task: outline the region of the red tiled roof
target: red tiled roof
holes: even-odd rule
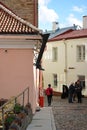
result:
[[[76,30],[68,32],[66,32],[51,39],[48,40],[50,41],[56,41],[66,39],[72,39],[79,38],[83,38],[87,37],[87,29],[84,29],[80,30]]]
[[[40,30],[28,22],[22,19],[15,14],[0,2],[0,34],[6,33],[5,34],[11,33],[12,34],[18,33],[16,34],[35,34],[40,32]]]

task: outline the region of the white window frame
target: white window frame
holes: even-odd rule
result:
[[[78,63],[80,61],[85,61],[85,45],[77,45],[77,59]]]
[[[55,62],[58,60],[58,48],[56,47],[52,47],[52,61]]]
[[[57,74],[55,72],[53,75],[53,86],[56,87],[57,87],[58,83],[57,78]]]

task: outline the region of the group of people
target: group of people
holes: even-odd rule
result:
[[[78,79],[75,83],[71,83],[68,90],[68,99],[69,103],[73,103],[73,101],[75,101],[77,97],[77,102],[80,103],[82,103],[82,87],[79,80]]]
[[[63,92],[61,96],[61,98],[67,98],[68,96],[68,101],[69,103],[73,103],[76,99],[77,97],[77,102],[80,103],[82,103],[82,87],[79,80],[78,79],[75,83],[71,83],[69,87],[69,88],[65,85],[63,85]],[[47,96],[47,98],[48,106],[52,105],[51,104],[53,93],[53,89],[51,88],[51,84],[48,84],[48,86],[45,92],[45,93]]]

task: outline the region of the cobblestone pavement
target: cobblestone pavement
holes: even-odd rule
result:
[[[87,98],[83,98],[83,102],[81,103],[77,103],[76,101],[73,103],[68,103],[68,99],[62,99],[59,97],[53,97],[52,108],[54,116],[55,124],[56,126],[56,130],[87,130]]]

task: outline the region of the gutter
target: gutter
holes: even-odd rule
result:
[[[42,43],[40,51],[36,62],[36,68],[41,69],[39,70],[44,70],[41,66],[41,61],[45,47],[46,47],[46,44],[48,40],[50,34],[49,33],[47,34],[42,34]]]

